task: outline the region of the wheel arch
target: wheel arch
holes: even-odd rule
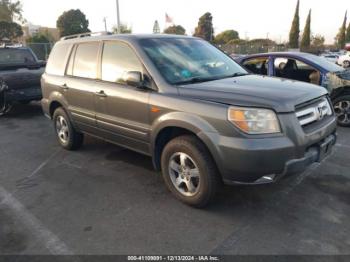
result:
[[[172,113],[157,120],[152,129],[153,131],[151,137],[151,151],[153,162],[155,169],[159,171],[161,168],[161,163],[160,159],[164,148],[168,142],[177,137],[184,135],[193,135],[204,144],[213,158],[215,163],[217,163],[213,153],[213,148],[208,139],[203,135],[205,131],[210,132],[218,132],[206,121],[196,116],[183,113]]]

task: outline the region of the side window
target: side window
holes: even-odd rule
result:
[[[256,58],[244,61],[243,64],[248,70],[255,74],[264,75],[268,75],[268,67],[269,61],[268,57],[262,57],[260,58]]]
[[[46,68],[46,73],[50,74],[55,75],[63,76],[65,71],[66,65],[67,60],[71,49],[71,44],[64,43],[60,43],[55,45],[49,57],[48,62]]]
[[[105,42],[103,51],[102,60],[102,80],[112,82],[121,83],[125,83],[123,78],[127,72],[134,71],[143,72],[142,65],[138,58],[132,49],[126,44],[120,42],[112,41],[108,41],[110,42]]]
[[[276,76],[294,80],[311,83],[314,84],[319,85],[321,80],[321,73],[317,70],[311,66],[301,61],[295,59],[287,58],[276,58],[274,62]]]
[[[73,76],[85,78],[96,79],[97,77],[97,60],[98,56],[99,44],[98,42],[92,42],[90,43],[84,43],[80,44],[77,46],[75,56],[73,68],[72,72]],[[70,68],[71,66],[71,62],[69,66]]]

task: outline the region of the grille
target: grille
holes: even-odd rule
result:
[[[321,122],[328,118],[328,117],[333,115],[333,112],[330,104],[327,98],[323,98],[297,109],[296,115],[299,121],[300,125],[304,128],[313,124]]]

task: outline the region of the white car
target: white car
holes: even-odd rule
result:
[[[337,62],[337,63],[345,68],[349,68],[350,66],[350,51],[349,51],[344,55],[339,57],[338,61]]]
[[[339,58],[339,56],[335,54],[331,53],[326,53],[328,54],[322,54],[321,57],[322,57],[333,63],[337,63]]]

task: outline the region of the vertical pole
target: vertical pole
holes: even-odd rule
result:
[[[107,19],[105,16],[103,20],[104,22],[105,28],[105,32],[107,32]]]
[[[116,5],[117,21],[117,33],[120,34],[120,13],[119,4],[119,0],[116,0]]]

